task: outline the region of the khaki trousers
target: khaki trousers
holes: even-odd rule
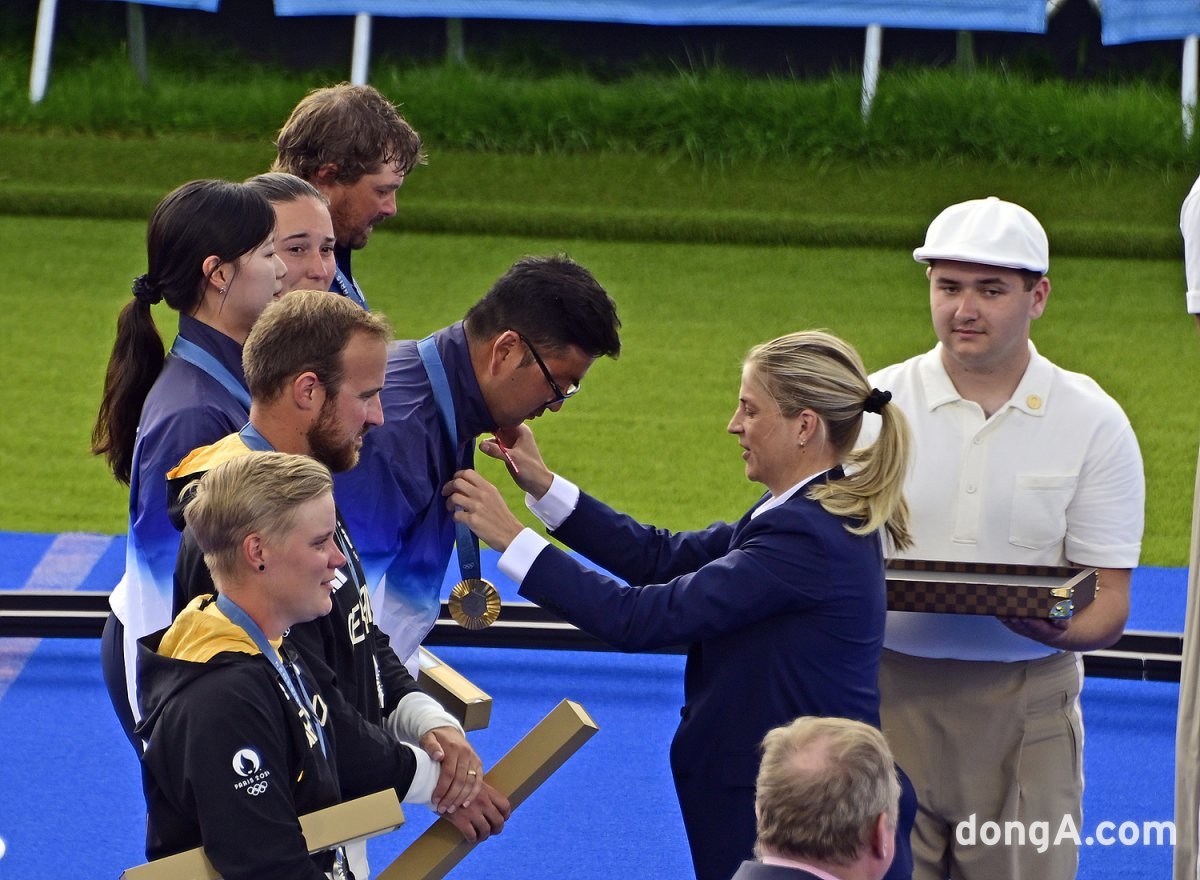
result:
[[[1176,846],[1174,854],[1174,880],[1196,880],[1200,875],[1198,861],[1198,813],[1200,806],[1200,698],[1196,690],[1200,685],[1200,598],[1197,594],[1200,569],[1200,465],[1198,465],[1196,489],[1194,496],[1179,704],[1176,737],[1175,818],[1176,832]]]
[[[1083,734],[1078,702],[1083,670],[1077,654],[1063,653],[1038,660],[1009,663],[926,659],[885,650],[880,675],[882,726],[898,762],[912,778],[920,805],[912,836],[915,880],[1069,880],[1077,875],[1078,851],[1072,839],[1053,844],[1067,815],[1081,838],[1082,758]]]

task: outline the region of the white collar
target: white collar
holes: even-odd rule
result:
[[[1048,360],[1040,355],[1030,339],[1028,343],[1030,361],[1011,397],[996,413],[1010,407],[1035,417],[1043,416],[1050,397],[1054,374],[1053,366]],[[946,371],[942,357],[942,345],[940,341],[935,348],[924,355],[918,368],[929,412],[945,404],[963,400]]]
[[[772,496],[751,512],[751,519],[754,519],[764,512],[779,506],[786,502],[802,488],[816,478],[829,471],[823,471],[811,475],[803,479],[789,488],[778,496]]]

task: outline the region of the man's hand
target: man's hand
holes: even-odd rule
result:
[[[1064,649],[1061,644],[1069,627],[1069,620],[1045,620],[1036,618],[1000,617],[1000,621],[1013,632],[1025,637],[1054,648]]]
[[[1068,620],[1051,621],[1037,619],[1000,617],[1001,622],[1013,632],[1059,650],[1083,652],[1108,648],[1122,636],[1129,613],[1131,570],[1098,568],[1096,594],[1092,602]]]
[[[503,829],[506,821],[512,813],[508,798],[485,782],[470,806],[461,808],[452,813],[445,814],[443,818],[452,823],[462,834],[464,839],[470,842],[478,842],[486,839],[493,834],[499,834]]]
[[[453,727],[439,727],[426,732],[420,739],[420,745],[432,759],[440,764],[440,775],[430,800],[434,808],[439,814],[451,814],[459,809],[469,807],[483,785],[482,761],[459,730]]]

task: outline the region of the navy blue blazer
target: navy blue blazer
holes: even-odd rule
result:
[[[553,533],[556,538],[628,582],[628,586],[587,568],[556,547],[543,549],[521,584],[520,594],[618,648],[631,651],[686,644],[685,699],[671,751],[671,765],[698,877],[728,880],[742,860],[751,858],[754,839],[753,791],[759,760],[758,747],[766,732],[801,715],[842,716],[879,726],[877,681],[886,613],[884,562],[879,535],[851,535],[845,519],[828,513],[802,489],[786,502],[752,519],[749,512],[734,524],[717,523],[704,530],[676,534],[644,525],[582,493],[575,511]],[[840,467],[812,482],[843,476]]]

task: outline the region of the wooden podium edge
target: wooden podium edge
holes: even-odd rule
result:
[[[563,700],[502,757],[485,776],[485,780],[508,798],[514,810],[597,732],[598,727],[581,705],[569,700]],[[376,880],[440,880],[475,847],[476,843],[465,841],[459,830],[442,817],[432,825],[380,874]]]
[[[417,683],[421,690],[432,697],[461,723],[466,732],[484,729],[489,725],[493,701],[491,696],[475,685],[459,672],[422,646],[418,652],[418,670]]]
[[[400,827],[404,821],[403,811],[394,790],[389,789],[302,815],[299,820],[310,854],[337,846],[387,833]],[[120,880],[221,880],[202,849],[198,847],[124,870]]]

